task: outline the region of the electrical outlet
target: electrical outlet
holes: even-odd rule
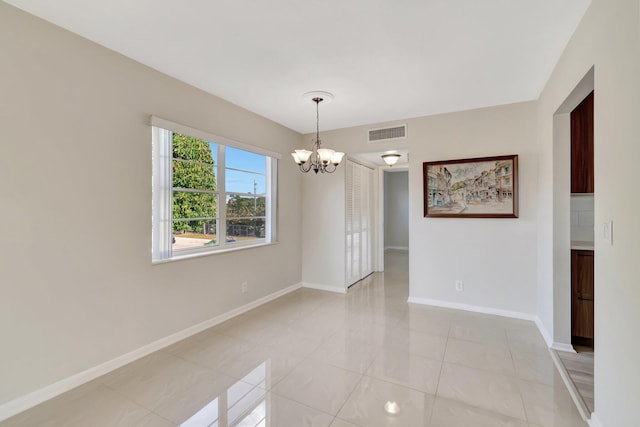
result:
[[[241,287],[241,289],[242,293],[246,293],[248,289],[248,283],[246,282],[242,282]]]
[[[456,280],[455,283],[455,287],[456,291],[461,292],[465,291],[464,290],[464,285],[462,280]]]

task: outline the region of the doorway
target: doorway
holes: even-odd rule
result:
[[[586,418],[594,409],[594,358],[593,348],[581,344],[593,345],[594,340],[593,331],[594,319],[593,315],[594,205],[593,175],[594,68],[591,68],[558,109],[553,118],[553,297],[553,354],[557,354],[558,367],[570,379],[565,381],[580,412]]]
[[[571,167],[572,163],[571,142],[571,113],[594,89],[594,69],[592,68],[583,78],[560,106],[553,116],[553,265],[553,348],[560,351],[575,352],[572,343],[572,321],[571,302],[572,298],[571,279],[571,248],[582,249],[583,247],[577,244],[590,239],[593,246],[593,226],[586,224],[585,229],[591,228],[591,235],[586,237],[576,232],[576,219],[580,217],[587,218],[593,214],[593,208],[588,212],[588,199],[593,197],[593,193],[572,193],[572,186]]]
[[[383,169],[383,230],[384,254],[385,258],[392,252],[403,252],[408,253],[409,247],[409,190],[408,169]]]
[[[570,221],[571,235],[571,343],[576,351],[584,349],[593,351],[594,345],[594,162],[594,93],[592,90],[570,113],[571,131],[571,217]]]

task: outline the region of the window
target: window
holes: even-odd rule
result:
[[[276,170],[279,155],[157,118],[152,116],[153,144],[153,229],[152,256],[154,261],[176,258],[191,254],[215,252],[221,250],[275,242]]]

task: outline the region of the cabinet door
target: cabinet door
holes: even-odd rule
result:
[[[572,340],[574,344],[593,345],[594,331],[594,251],[572,250],[572,266],[571,270],[572,284]]]
[[[594,319],[593,315],[594,309],[594,304],[593,300],[577,300],[572,308],[574,316],[572,328],[572,341],[574,344],[590,346],[593,346],[594,330]]]
[[[571,123],[571,193],[594,193],[594,96],[592,91],[571,113],[570,119]]]
[[[574,253],[576,266],[575,279],[575,287],[576,297],[581,300],[588,300],[593,301],[594,297],[594,251],[576,250]]]

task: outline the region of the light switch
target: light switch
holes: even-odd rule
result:
[[[602,239],[608,243],[612,246],[613,244],[613,222],[612,220],[608,222],[604,222],[602,225]]]

